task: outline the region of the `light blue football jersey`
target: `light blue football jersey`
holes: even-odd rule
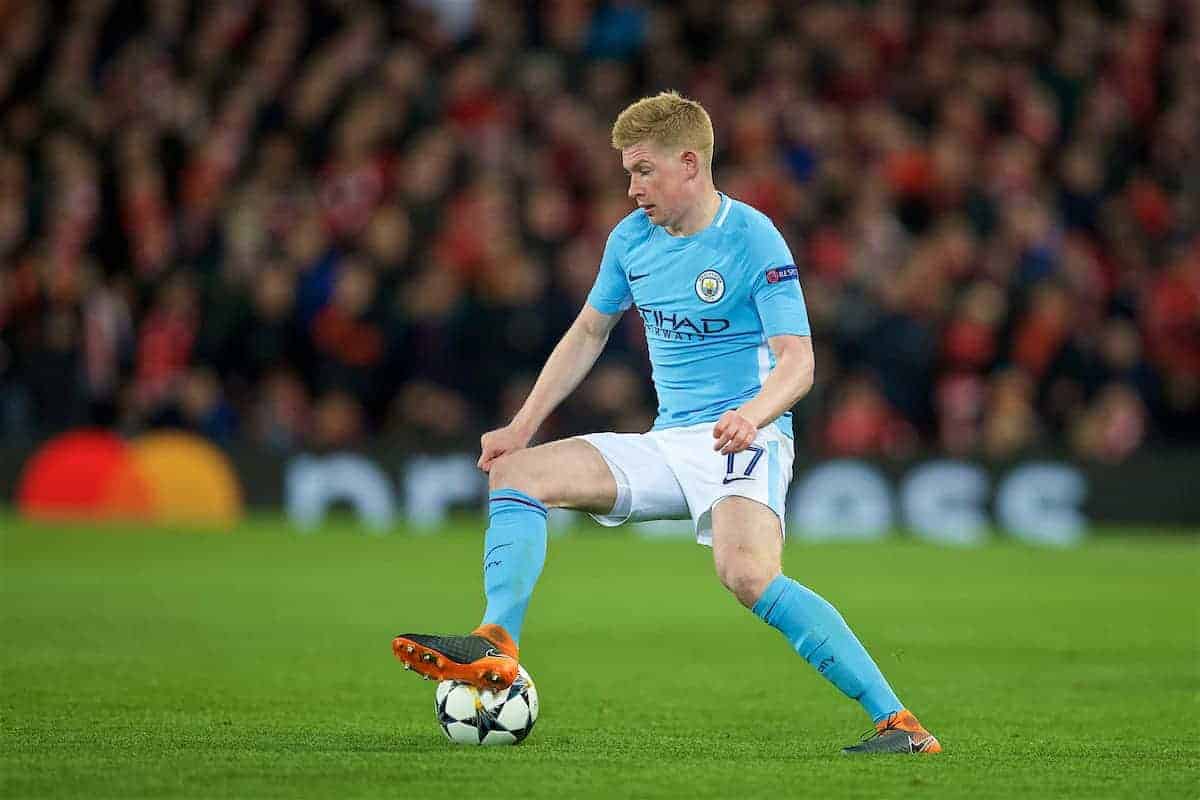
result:
[[[716,421],[727,410],[738,408],[757,394],[775,361],[766,339],[780,334],[811,335],[796,264],[781,234],[765,215],[748,205],[722,194],[720,206],[710,226],[691,236],[675,237],[651,222],[640,208],[626,217],[611,231],[588,303],[603,314],[614,314],[634,306],[644,322],[659,408],[654,430]],[[792,436],[790,411],[776,421],[787,436]]]

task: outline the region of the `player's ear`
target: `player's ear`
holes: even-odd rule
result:
[[[684,150],[680,156],[686,176],[690,178],[694,177],[699,173],[700,161],[698,153],[692,150]]]

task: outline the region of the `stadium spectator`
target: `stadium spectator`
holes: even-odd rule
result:
[[[629,210],[606,125],[630,99],[672,87],[703,101],[717,121],[717,185],[769,213],[800,257],[818,355],[818,386],[797,418],[799,441],[817,451],[890,456],[932,447],[956,454],[1006,457],[1032,448],[1067,447],[1083,458],[1120,461],[1148,442],[1200,443],[1200,185],[1187,165],[1200,161],[1200,13],[1189,2],[1035,4],[1002,0],[932,6],[907,0],[867,4],[588,2],[304,0],[136,3],[16,3],[0,29],[0,435],[35,439],[76,424],[189,424],[223,442],[239,436],[286,449],[358,441],[369,432],[424,431],[427,446],[468,446],[509,411],[525,371],[540,363],[591,287],[605,231]],[[650,398],[628,391],[629,377],[648,368],[633,314],[615,332],[595,386],[551,420],[556,433],[634,426],[651,416]]]

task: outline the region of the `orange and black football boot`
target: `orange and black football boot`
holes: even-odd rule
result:
[[[402,634],[395,637],[392,643],[393,653],[405,666],[430,680],[453,680],[468,683],[480,689],[501,689],[510,686],[518,675],[518,647],[503,627],[493,624],[483,624],[466,636],[439,636],[423,634]]]
[[[885,719],[876,724],[876,729],[865,738],[860,744],[844,748],[841,753],[849,755],[898,753],[899,754],[940,753],[942,748],[937,738],[924,728],[913,714],[906,709],[891,714]]]

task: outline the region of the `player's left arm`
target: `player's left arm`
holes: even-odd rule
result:
[[[769,424],[788,411],[809,392],[813,385],[815,364],[810,336],[784,334],[770,337],[767,342],[775,358],[775,366],[765,380],[758,394],[739,408],[725,412],[713,428],[714,449],[723,454],[740,452],[752,444],[759,429]]]
[[[765,378],[758,393],[739,408],[726,411],[714,426],[714,449],[724,454],[739,452],[752,445],[758,431],[792,408],[813,386],[814,362],[809,321],[800,282],[800,271],[782,235],[768,222],[756,223],[752,217],[748,230],[746,257],[747,272],[745,276],[750,282],[750,296],[775,359],[775,366]]]

